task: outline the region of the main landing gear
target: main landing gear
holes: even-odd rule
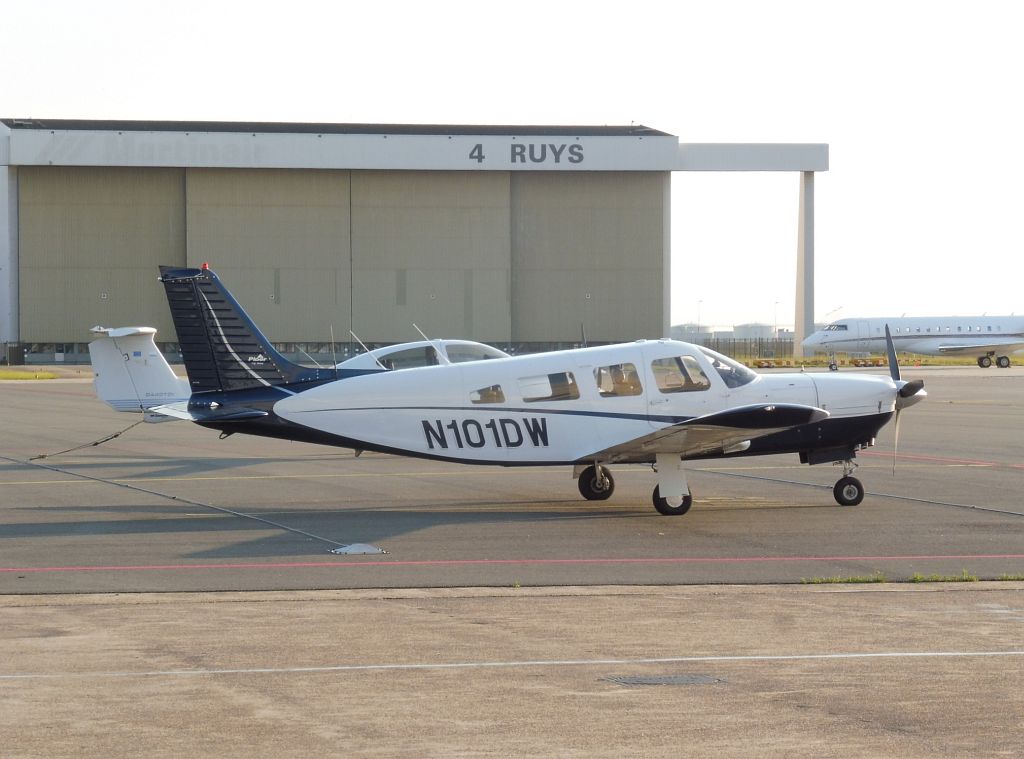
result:
[[[693,497],[689,490],[680,458],[676,455],[668,454],[657,454],[655,468],[658,474],[658,484],[653,490],[652,501],[655,508],[659,513],[669,516],[683,515],[689,511],[693,502]],[[608,468],[596,462],[578,472],[578,490],[586,500],[607,500],[614,492],[614,480]]]
[[[861,503],[865,495],[865,490],[861,482],[852,475],[857,465],[851,458],[842,462],[844,474],[836,483],[833,489],[834,498],[840,506],[855,506]]]
[[[586,500],[607,500],[612,494],[614,490],[614,480],[610,472],[606,467],[595,464],[584,469],[580,474],[578,480],[579,491]]]
[[[977,359],[978,366],[982,368],[988,368],[992,366],[994,353],[995,352],[982,356]],[[1006,356],[999,356],[994,360],[998,368],[1009,368],[1011,365],[1010,357]]]

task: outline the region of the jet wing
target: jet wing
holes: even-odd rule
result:
[[[581,459],[611,462],[645,457],[659,453],[673,453],[685,458],[715,452],[741,451],[750,440],[799,426],[820,421],[828,417],[829,413],[823,409],[799,404],[757,404],[733,408],[674,424],[640,437],[594,453]]]
[[[151,422],[165,421],[170,418],[199,422],[228,422],[249,420],[268,416],[268,412],[263,410],[247,408],[234,408],[226,409],[222,407],[217,408],[189,406],[188,401],[152,407],[146,410],[145,420]]]
[[[1019,350],[1024,348],[1024,342],[1010,338],[996,339],[984,344],[975,342],[964,344],[943,344],[939,345],[938,350],[941,354],[952,354],[966,352],[973,353],[979,351],[986,351],[988,350],[1010,352]]]

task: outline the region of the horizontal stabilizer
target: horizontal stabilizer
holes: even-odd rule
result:
[[[247,408],[214,408],[195,405],[184,402],[153,407],[147,410],[147,416],[160,416],[202,423],[207,422],[233,422],[250,420],[268,416],[268,412],[263,410]],[[159,421],[156,419],[147,419],[147,421]]]

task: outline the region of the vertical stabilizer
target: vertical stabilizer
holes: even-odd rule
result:
[[[228,391],[275,386],[320,379],[322,372],[290,362],[275,350],[215,274],[205,266],[200,269],[183,269],[161,266],[160,271],[192,392]]]
[[[96,326],[90,331],[97,337],[88,345],[94,374],[94,385],[98,397],[117,411],[140,412],[155,406],[189,400],[191,390],[187,380],[176,375],[154,343],[155,328],[150,327],[132,327],[110,328]]]

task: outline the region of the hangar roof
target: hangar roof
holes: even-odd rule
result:
[[[295,169],[490,171],[793,171],[812,172],[828,170],[828,144],[680,143],[679,137],[646,126],[540,125],[333,124],[315,123],[36,119],[0,118],[0,166],[76,166]]]
[[[27,129],[83,131],[209,132],[283,134],[346,134],[461,135],[610,136],[672,136],[667,133],[641,125],[618,126],[572,125],[463,125],[409,124],[320,123],[186,121],[92,120],[42,119],[3,118],[0,122],[12,129]]]

